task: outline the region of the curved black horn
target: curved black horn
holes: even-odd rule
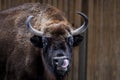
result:
[[[30,21],[34,16],[29,16],[26,21],[26,25],[27,25],[29,31],[34,34],[40,36],[44,35],[43,34],[43,32],[37,30],[32,27]]]
[[[84,13],[78,12],[78,14],[82,16],[84,19],[84,23],[81,25],[83,26],[81,26],[77,29],[72,31],[72,35],[77,35],[84,32],[87,28],[88,26],[88,18]]]

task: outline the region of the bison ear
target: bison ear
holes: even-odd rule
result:
[[[30,40],[34,46],[41,48],[43,47],[42,41],[42,37],[36,36],[34,34],[34,36],[30,38]]]
[[[83,35],[82,37],[79,33],[79,35],[74,35],[73,37],[74,41],[73,45],[74,47],[79,45],[82,40],[83,40]]]

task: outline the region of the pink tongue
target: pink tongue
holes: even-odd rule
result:
[[[69,65],[69,62],[66,58],[63,63],[62,67],[65,68]]]

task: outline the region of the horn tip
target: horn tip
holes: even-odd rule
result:
[[[27,20],[29,20],[33,18],[35,16],[29,15],[31,16],[28,16]]]
[[[77,14],[78,14],[87,18],[88,18],[85,14],[81,12],[77,12]]]

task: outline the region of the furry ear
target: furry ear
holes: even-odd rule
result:
[[[34,34],[34,36],[30,38],[30,40],[34,46],[41,48],[43,47],[42,41],[42,37],[36,36]]]
[[[80,43],[83,39],[83,36],[79,35],[74,35],[76,36],[73,36],[74,41],[73,45],[74,47],[80,44]]]

